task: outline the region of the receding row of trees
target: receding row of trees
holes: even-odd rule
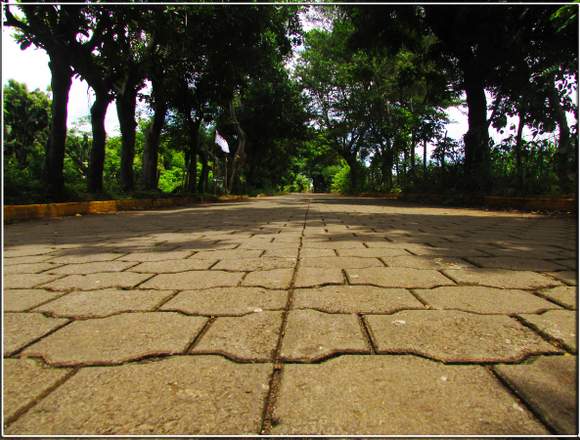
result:
[[[367,191],[420,190],[486,192],[510,189],[518,193],[573,192],[577,178],[578,120],[574,96],[578,83],[577,60],[578,23],[576,7],[500,5],[480,6],[283,6],[165,5],[108,6],[91,4],[29,5],[24,2],[16,6],[5,6],[5,23],[16,29],[21,48],[33,45],[45,49],[50,59],[52,100],[37,92],[29,93],[30,111],[17,110],[17,105],[5,105],[5,125],[10,131],[6,151],[21,168],[34,141],[22,121],[29,121],[28,128],[48,126],[43,156],[43,178],[49,194],[58,196],[65,189],[65,159],[76,163],[91,193],[103,192],[103,178],[114,166],[122,191],[155,190],[159,185],[160,168],[167,171],[171,162],[182,164],[181,190],[206,193],[217,159],[229,157],[223,190],[276,189],[307,189],[312,181],[315,190]],[[75,75],[87,81],[95,97],[90,113],[91,137],[77,135],[66,126],[68,91]],[[467,104],[469,128],[460,142],[447,137],[447,107]],[[114,100],[122,136],[107,142],[104,124],[105,111]],[[225,156],[211,147],[215,126],[229,140],[232,153]],[[497,145],[488,134],[491,127],[509,134]],[[148,110],[141,119],[135,115],[138,99],[146,103]],[[303,33],[300,22],[319,22],[312,30]],[[16,82],[4,101],[18,95]],[[517,126],[508,126],[509,116],[517,116]],[[525,128],[534,132],[535,139],[525,139]],[[12,108],[14,118],[6,118],[6,108]]]
[[[293,138],[299,138],[304,120],[299,88],[289,80],[283,63],[291,53],[292,39],[297,38],[299,26],[296,8],[248,7],[119,6],[85,5],[22,5],[5,7],[5,24],[18,29],[18,40],[23,50],[32,44],[45,50],[50,60],[52,98],[49,137],[46,143],[45,181],[50,194],[61,194],[65,185],[63,171],[67,130],[67,104],[72,78],[77,76],[86,81],[95,94],[90,113],[92,134],[87,183],[89,193],[100,193],[103,189],[106,136],[104,121],[108,106],[115,100],[121,134],[120,180],[123,191],[131,191],[135,188],[134,167],[137,121],[135,116],[137,101],[146,84],[150,83],[150,93],[140,98],[146,100],[151,112],[151,120],[147,127],[142,155],[142,185],[144,189],[157,189],[158,169],[158,152],[161,133],[170,119],[185,132],[187,146],[185,150],[187,173],[185,189],[191,192],[208,188],[209,150],[200,148],[200,129],[209,122],[222,126],[221,131],[236,141],[225,187],[230,191],[240,176],[240,170],[248,154],[245,147],[249,135],[255,135],[261,122],[264,130],[254,137],[253,155],[275,142],[282,148]],[[197,162],[201,162],[201,176],[197,175]],[[277,119],[268,122],[267,112]],[[297,122],[291,118],[302,118]]]

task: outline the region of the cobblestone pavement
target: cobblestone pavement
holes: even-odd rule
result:
[[[77,217],[14,224],[5,226],[4,278],[4,433],[26,435],[195,434],[474,434],[577,434],[576,335],[576,221],[572,219],[466,209],[426,207],[364,198],[353,199],[322,195],[294,195],[244,202],[166,210]]]

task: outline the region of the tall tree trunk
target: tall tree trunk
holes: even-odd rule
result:
[[[554,111],[559,132],[558,139],[558,149],[556,155],[556,170],[558,177],[561,192],[566,194],[571,192],[572,188],[572,180],[569,175],[571,161],[569,156],[572,152],[570,146],[570,130],[567,121],[565,112],[561,105],[559,97],[556,89],[552,86],[549,96],[550,103]]]
[[[91,108],[91,121],[93,142],[90,157],[90,164],[88,184],[88,191],[92,193],[101,193],[103,190],[103,175],[105,155],[106,132],[105,127],[105,119],[107,108],[110,102],[110,98],[107,93],[95,90],[95,101]]]
[[[416,138],[416,133],[414,129],[413,128],[411,137],[410,158],[410,175],[411,183],[413,183],[415,179],[415,160]]]
[[[63,172],[67,126],[67,109],[69,92],[72,80],[72,71],[65,58],[51,52],[50,57],[49,67],[51,71],[51,83],[52,93],[50,133],[46,146],[45,165],[44,177],[47,190],[49,194],[58,195],[62,193],[64,189],[64,179]]]
[[[236,151],[233,159],[227,187],[228,188],[227,192],[231,193],[235,181],[245,158],[245,153],[246,135],[239,122],[236,115],[233,99],[229,103],[229,109],[231,118],[237,133],[238,139]]]
[[[524,170],[522,162],[523,134],[523,129],[525,125],[525,112],[520,109],[519,114],[519,122],[518,129],[516,134],[515,151],[516,173],[519,191],[524,192]]]
[[[355,155],[347,155],[345,159],[350,169],[349,178],[350,176],[350,186],[351,186],[350,190],[353,194],[359,192],[360,188],[360,168],[357,160]]]
[[[187,170],[186,191],[188,192],[195,193],[197,189],[197,158],[199,146],[199,128],[201,124],[201,118],[192,119],[188,114],[189,140],[189,152],[187,164]]]
[[[119,93],[116,100],[116,105],[122,140],[120,172],[121,187],[125,191],[132,191],[134,188],[134,178],[133,167],[135,151],[136,128],[137,124],[135,120],[135,116],[137,93],[137,89],[128,85],[122,93]]]
[[[202,165],[201,174],[198,185],[198,191],[203,194],[207,192],[208,186],[209,171],[208,158],[208,153],[204,148],[200,148],[199,153],[200,159]]]
[[[393,167],[393,152],[389,142],[387,146],[387,150],[383,151],[382,158],[382,167],[383,183],[385,187],[385,190],[391,190],[393,185],[393,173],[392,175]]]
[[[145,190],[153,190],[157,189],[158,181],[158,155],[161,133],[165,122],[165,118],[167,111],[167,105],[165,100],[156,98],[153,106],[154,114],[152,123],[146,133],[143,154],[143,182]]]
[[[426,180],[427,176],[427,142],[426,138],[423,142],[423,179]]]
[[[483,79],[478,73],[476,68],[472,66],[467,66],[463,68],[464,74],[464,86],[467,98],[468,114],[468,132],[464,135],[465,147],[465,166],[466,190],[474,192],[484,192],[488,190],[490,185],[490,168],[489,145],[489,137],[487,119],[487,105]]]

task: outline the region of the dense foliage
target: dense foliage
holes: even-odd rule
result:
[[[559,194],[575,192],[577,177],[578,126],[577,107],[577,8],[570,6],[415,6],[285,6],[129,5],[111,7],[93,4],[27,5],[4,5],[5,24],[12,27],[23,51],[33,44],[48,52],[52,77],[50,91],[31,90],[14,78],[4,84],[4,194],[6,203],[184,193],[250,193],[288,191],[491,193],[512,194]],[[85,79],[95,95],[89,116],[71,127],[66,125],[69,88],[74,76]],[[448,108],[467,105],[469,126],[463,139],[448,137]],[[120,134],[105,133],[104,117],[111,103],[116,103]],[[230,154],[224,153],[214,142],[216,130],[229,142]],[[495,143],[489,130],[499,130],[501,140]]]

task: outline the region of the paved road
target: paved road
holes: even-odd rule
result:
[[[27,222],[6,226],[4,260],[4,429],[7,434],[492,434],[576,434],[576,220],[465,209],[423,207],[369,199],[352,199],[319,195],[293,195],[240,203]]]

